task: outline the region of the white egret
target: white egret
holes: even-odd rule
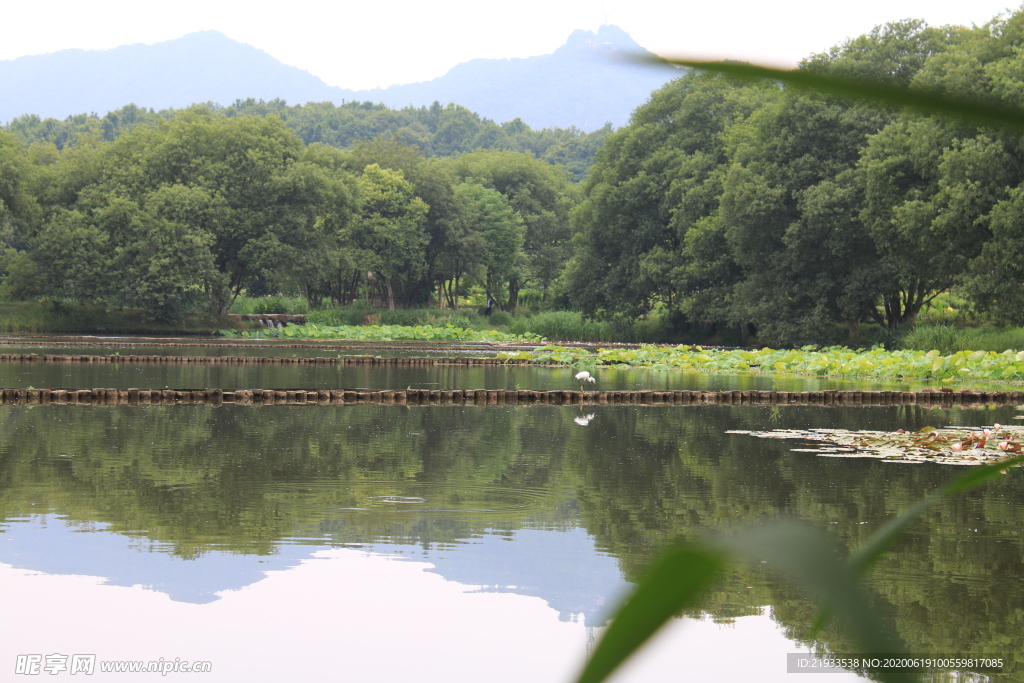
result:
[[[581,371],[575,375],[575,379],[580,382],[581,385],[580,390],[583,391],[583,386],[585,382],[590,382],[594,383],[597,380],[587,371]]]

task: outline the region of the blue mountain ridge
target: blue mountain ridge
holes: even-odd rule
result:
[[[610,122],[615,126],[625,125],[632,110],[645,101],[651,92],[682,72],[670,66],[658,67],[636,64],[620,58],[627,54],[650,54],[618,27],[607,25],[595,32],[578,30],[552,54],[516,59],[477,59],[457,65],[444,75],[430,81],[359,91],[330,86],[305,70],[283,64],[265,52],[233,40],[216,31],[202,31],[153,45],[128,45],[106,50],[67,50],[0,61],[0,123],[25,114],[61,119],[81,113],[104,114],[128,104],[159,110],[206,102],[226,105],[240,99],[284,100],[290,104],[316,102],[373,101],[395,107],[456,103],[499,123],[519,117],[533,128],[574,126],[587,132]]]

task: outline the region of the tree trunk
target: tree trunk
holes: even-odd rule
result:
[[[853,340],[860,335],[861,323],[861,318],[857,318],[855,319],[849,319],[845,321],[848,329],[848,339]]]
[[[508,295],[508,309],[510,312],[515,310],[518,304],[518,297],[520,286],[518,277],[513,276],[509,281]]]

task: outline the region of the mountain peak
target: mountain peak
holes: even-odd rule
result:
[[[645,52],[644,48],[637,43],[627,32],[617,26],[609,24],[603,24],[596,32],[579,29],[571,34],[563,47],[578,46],[594,49],[602,52],[621,51]]]

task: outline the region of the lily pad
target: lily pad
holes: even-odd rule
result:
[[[784,429],[768,431],[730,430],[729,434],[746,434],[754,437],[802,441],[801,447],[790,449],[795,452],[809,452],[824,457],[859,457],[880,459],[888,462],[913,463],[929,462],[958,465],[978,465],[999,462],[1021,453],[1024,448],[1024,427],[997,424],[989,427],[967,428],[927,428],[914,433],[901,430],[895,432],[857,431],[838,429]]]

